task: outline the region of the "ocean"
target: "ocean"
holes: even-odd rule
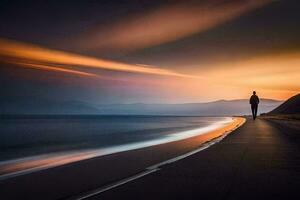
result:
[[[59,155],[65,155],[83,152],[92,152],[94,157],[124,151],[146,147],[184,139],[205,133],[220,127],[224,126],[232,121],[232,117],[206,117],[184,116],[33,116],[13,116],[9,117],[2,117],[0,121],[1,132],[0,137],[0,166],[27,160],[39,160],[48,156],[53,157]],[[92,157],[90,153],[87,158]]]

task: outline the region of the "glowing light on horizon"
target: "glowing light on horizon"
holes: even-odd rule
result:
[[[245,94],[252,90],[258,90],[268,98],[274,98],[284,100],[300,92],[300,52],[286,52],[288,53],[275,54],[260,56],[235,62],[227,63],[222,63],[211,66],[211,69],[203,70],[202,73],[206,75],[220,84],[236,87],[235,90]]]
[[[205,73],[209,76],[214,79],[219,79],[223,82],[230,84],[234,84],[242,86],[258,87],[262,88],[279,89],[283,89],[296,91],[300,91],[300,82],[298,81],[300,78],[300,52],[296,52],[292,53],[289,53],[277,55],[258,56],[254,58],[246,60],[239,61],[234,63],[224,63],[213,67],[213,70],[209,70]]]

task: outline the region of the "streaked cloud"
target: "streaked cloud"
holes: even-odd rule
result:
[[[107,52],[105,51],[116,50],[129,51],[153,46],[173,41],[189,36],[193,34],[205,31],[228,21],[236,18],[250,11],[258,8],[272,2],[272,0],[258,0],[236,1],[230,1],[213,0],[200,2],[190,1],[185,1],[160,7],[151,11],[133,15],[115,23],[97,28],[73,40],[80,48]]]
[[[54,64],[69,65],[69,67],[76,66],[83,68],[93,68],[107,70],[122,71],[136,73],[148,74],[168,76],[184,77],[189,78],[194,77],[189,75],[173,72],[173,71],[155,67],[147,67],[139,65],[129,64],[118,62],[92,57],[55,50],[50,49],[30,44],[4,39],[0,39],[0,56],[15,59],[27,60],[31,62],[37,62]],[[79,70],[64,70],[52,67],[53,70],[74,73],[80,73],[84,74],[86,72],[79,72]],[[36,68],[45,69],[45,66],[38,66],[40,67],[35,66]],[[48,69],[52,68],[48,65]]]
[[[95,77],[97,77],[97,75],[95,74],[84,72],[77,70],[66,69],[66,68],[52,66],[40,64],[27,63],[17,62],[13,62],[13,64],[19,65],[19,66],[31,68],[40,70],[51,71],[61,72],[71,74],[82,76]]]

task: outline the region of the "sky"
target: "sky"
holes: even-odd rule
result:
[[[189,0],[176,1],[172,0],[156,1],[140,0],[124,1],[105,0],[49,1],[27,1],[1,0],[0,5],[0,79],[2,99],[49,99],[55,101],[84,101],[102,104],[121,103],[180,103],[203,102],[225,99],[237,99],[248,98],[255,89],[260,97],[284,100],[300,92],[300,29],[299,25],[300,15],[300,3],[296,0]]]

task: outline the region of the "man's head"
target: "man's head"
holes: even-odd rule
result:
[[[256,95],[256,91],[253,91],[253,95]]]

